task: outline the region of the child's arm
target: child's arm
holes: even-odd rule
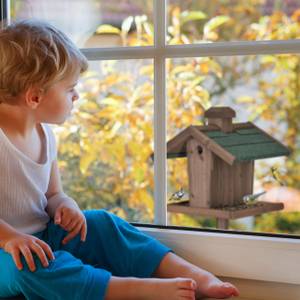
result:
[[[71,198],[66,195],[63,191],[58,165],[56,159],[52,164],[51,172],[50,177],[48,189],[46,193],[46,196],[48,201],[46,210],[48,214],[52,219],[53,217],[54,219],[56,210],[61,203],[67,203],[72,206],[78,208],[78,206],[76,202]]]
[[[35,265],[32,253],[35,253],[39,258],[43,266],[46,267],[48,266],[48,261],[47,257],[52,260],[55,258],[49,245],[43,241],[31,235],[25,234],[18,231],[0,218],[0,248],[2,248],[7,252],[11,254],[14,261],[18,269],[21,270],[23,267],[21,260],[21,255],[23,255],[28,266],[31,271],[35,271]]]
[[[55,160],[52,165],[50,180],[48,190],[46,196],[48,200],[48,204],[46,209],[50,217],[54,219],[55,223],[60,225],[61,227],[69,232],[67,236],[63,239],[62,243],[65,244],[70,240],[80,233],[81,239],[84,242],[86,237],[87,232],[87,228],[86,221],[84,215],[81,211],[76,202],[71,198],[66,195],[63,191],[57,161]]]

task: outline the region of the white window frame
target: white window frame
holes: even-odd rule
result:
[[[154,224],[167,225],[167,207],[166,200],[167,192],[166,131],[167,108],[166,87],[166,78],[165,61],[169,58],[176,58],[208,56],[256,55],[265,54],[300,53],[300,40],[276,41],[238,42],[222,42],[207,44],[175,45],[166,45],[166,35],[167,21],[166,17],[167,5],[167,0],[154,0],[153,13],[155,36],[154,45],[145,47],[127,47],[105,48],[81,49],[89,60],[135,59],[154,59],[154,154],[155,158],[154,163]]]
[[[140,227],[143,232],[154,237],[173,249],[176,253],[190,261],[213,273],[217,276],[250,280],[298,285],[298,297],[300,294],[300,275],[298,262],[300,258],[300,239],[259,236],[248,234],[223,233],[185,230],[176,229]],[[299,298],[291,298],[294,300]],[[288,300],[288,298],[283,299]]]
[[[300,284],[300,277],[296,261],[300,261],[300,239],[270,237],[204,232],[150,228],[139,228],[145,232],[153,236],[169,246],[182,256],[206,269],[211,271],[220,276],[236,278],[293,284]],[[167,24],[166,18],[167,0],[154,0],[154,17],[155,41],[153,46],[143,47],[134,47],[87,49],[81,49],[89,60],[134,59],[153,59],[154,63],[154,153],[155,157],[154,166],[155,224],[167,225],[167,206],[166,202],[167,188],[166,127],[167,109],[165,61],[169,58],[200,57],[211,56],[257,55],[266,54],[300,53],[300,40],[239,42],[222,42],[207,44],[175,45],[167,45],[165,40]]]
[[[201,231],[193,231],[150,228],[140,227],[141,230],[157,238],[174,249],[178,253],[195,263],[211,271],[220,276],[278,282],[300,285],[300,275],[297,262],[300,261],[300,239],[271,237],[217,233]],[[300,40],[239,42],[222,42],[207,44],[175,45],[166,45],[166,30],[167,26],[166,15],[167,0],[154,0],[154,13],[155,41],[153,46],[141,47],[125,47],[81,49],[89,60],[153,59],[154,63],[154,151],[155,158],[154,165],[155,224],[167,225],[167,207],[166,203],[167,185],[166,133],[167,107],[165,61],[169,58],[200,57],[273,54],[290,53],[300,53]],[[8,10],[10,6],[9,0],[1,0],[1,4],[6,1]]]
[[[89,60],[137,59],[153,59],[154,63],[154,154],[155,158],[154,165],[154,202],[155,224],[163,225],[167,225],[167,206],[166,202],[167,190],[166,134],[167,106],[166,87],[165,64],[166,59],[171,58],[218,56],[252,55],[291,53],[300,53],[300,40],[273,41],[235,42],[222,42],[207,44],[171,45],[166,45],[166,33],[167,23],[166,18],[167,0],[154,0],[153,13],[154,18],[155,38],[154,45],[145,47],[126,47],[81,49]]]
[[[166,138],[167,102],[165,64],[167,58],[204,57],[246,55],[277,54],[288,53],[300,53],[300,40],[270,41],[259,41],[249,42],[245,41],[237,42],[221,42],[206,44],[172,45],[166,45],[166,38],[167,18],[166,13],[168,0],[153,0],[153,14],[155,34],[154,46],[136,47],[87,48],[81,49],[89,61],[100,60],[150,59],[154,60],[154,154],[155,158],[154,163],[154,224],[167,225],[167,206],[166,202],[167,194],[167,175]],[[10,0],[0,0],[7,3],[7,16],[10,17]]]

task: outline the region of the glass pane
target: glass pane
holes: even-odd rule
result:
[[[59,161],[65,192],[76,199],[82,209],[104,208],[115,213],[128,221],[153,222],[153,163],[151,156],[153,149],[153,62],[148,60],[113,61],[91,62],[89,71],[82,78],[79,86],[80,100],[75,102],[76,106],[72,116],[64,125],[55,128],[59,143]]]
[[[208,122],[203,113],[213,106],[229,106],[237,113],[233,123],[244,123],[251,122],[271,136],[260,135],[259,131],[248,124],[239,125],[239,129],[235,127],[235,133],[222,133],[218,127],[211,127],[206,133],[207,127],[198,129],[209,141],[216,143],[228,152],[239,158],[238,163],[245,165],[237,167],[233,165],[234,171],[228,171],[229,161],[225,163],[224,153],[213,152],[214,146],[209,146],[209,152],[200,142],[200,147],[189,144],[197,159],[198,169],[190,165],[190,176],[194,182],[189,188],[188,163],[186,151],[189,135],[179,138],[172,153],[173,159],[168,159],[168,199],[173,201],[190,200],[190,188],[199,196],[201,191],[210,190],[209,203],[217,206],[209,212],[215,214],[216,210],[230,212],[236,218],[230,219],[229,229],[296,234],[300,234],[300,125],[299,121],[300,109],[300,56],[292,54],[277,55],[192,58],[168,60],[168,140],[175,137],[182,131],[191,125],[202,126]],[[195,216],[184,214],[170,213],[170,224],[203,227],[217,227],[216,217],[208,217],[203,210]],[[222,199],[223,195],[228,195],[228,188],[233,190],[236,196],[236,190],[240,188],[238,202],[227,203],[234,198]],[[281,146],[273,143],[272,138],[276,139],[292,151],[288,156],[283,155]],[[211,168],[205,171],[205,166],[198,161],[210,159],[209,153],[214,153]],[[254,201],[244,201],[244,195],[257,193],[266,192]],[[246,160],[255,159],[254,176],[251,175],[251,166],[246,166]],[[280,209],[277,211],[263,212],[264,202],[271,209]],[[247,218],[241,218],[238,212],[247,212]],[[242,130],[243,126],[248,129],[247,136],[241,136],[247,132]],[[207,198],[202,194],[198,198],[203,200]],[[243,179],[242,184],[237,184],[240,180],[239,176]],[[212,124],[218,124],[212,119]],[[205,207],[202,201],[200,206]]]
[[[296,39],[300,37],[300,25],[299,21],[300,11],[300,0],[217,0],[206,1],[200,0],[169,0],[168,13],[168,44],[181,44],[206,43],[226,41],[244,41],[267,40],[279,40]]]
[[[11,0],[11,16],[12,20],[20,19],[35,18],[46,20],[62,30],[81,48],[102,47],[136,46],[153,45],[153,17],[152,19],[153,5],[152,0],[112,0],[108,1],[100,0],[54,0],[50,1],[46,0]]]

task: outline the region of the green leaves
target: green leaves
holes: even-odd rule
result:
[[[204,36],[204,39],[207,38],[211,37],[211,33],[213,32],[219,27],[226,23],[230,20],[230,17],[226,16],[216,16],[211,19],[205,24],[203,32]]]
[[[182,27],[185,23],[192,21],[195,21],[202,20],[207,18],[207,15],[204,13],[200,11],[183,11],[180,15],[180,23]]]
[[[100,25],[96,30],[96,33],[99,34],[120,34],[121,32],[118,28],[108,24],[102,24],[104,25]]]
[[[154,184],[153,163],[149,158],[153,150],[153,109],[154,105],[153,92],[153,77],[154,69],[152,61],[139,62],[131,60],[130,67],[118,61],[106,61],[98,64],[100,68],[86,73],[83,83],[84,101],[78,101],[79,109],[74,117],[67,126],[65,133],[61,132],[60,163],[64,170],[64,183],[67,191],[82,204],[82,208],[91,207],[108,207],[126,218],[129,212],[148,220],[153,217],[153,194]],[[167,60],[168,92],[168,139],[189,125],[201,125],[203,121],[203,111],[218,101],[231,101],[230,97],[235,97],[233,103],[246,110],[247,119],[258,120],[271,124],[270,131],[272,135],[277,135],[295,151],[284,165],[287,169],[285,180],[294,187],[300,187],[299,182],[300,167],[299,162],[300,152],[298,148],[300,127],[299,121],[300,109],[300,56],[295,54],[287,55],[265,55],[228,58],[203,57]],[[191,44],[195,43],[230,40],[289,39],[299,35],[300,27],[298,20],[300,13],[291,21],[288,16],[272,15],[261,18],[259,11],[253,12],[250,8],[239,1],[231,8],[222,5],[223,1],[219,1],[218,14],[211,17],[200,9],[187,10],[182,12],[178,6],[171,9],[167,40],[171,44]],[[124,46],[144,46],[153,45],[153,25],[145,15],[128,17],[123,22],[120,29],[108,24],[97,27],[97,34],[108,34],[119,35]],[[168,161],[169,183],[170,189],[188,188],[186,160],[178,160]],[[178,223],[184,223],[182,217],[176,216]],[[190,219],[194,227],[198,225],[194,219]],[[214,9],[215,2],[206,5]],[[238,87],[238,95],[233,92]],[[259,175],[264,176],[264,170]]]
[[[133,23],[134,19],[132,16],[130,16],[126,18],[122,23],[122,32],[124,35],[128,34],[129,31]]]

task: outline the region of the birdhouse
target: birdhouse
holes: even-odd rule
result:
[[[172,158],[187,157],[189,188],[189,207],[194,208],[204,208],[215,209],[225,207],[232,207],[244,204],[243,197],[253,193],[254,167],[254,160],[288,155],[291,152],[284,145],[250,122],[242,123],[233,123],[232,120],[236,115],[235,111],[229,107],[213,107],[206,111],[204,115],[207,120],[206,126],[190,126],[181,132],[167,143],[167,157]]]

